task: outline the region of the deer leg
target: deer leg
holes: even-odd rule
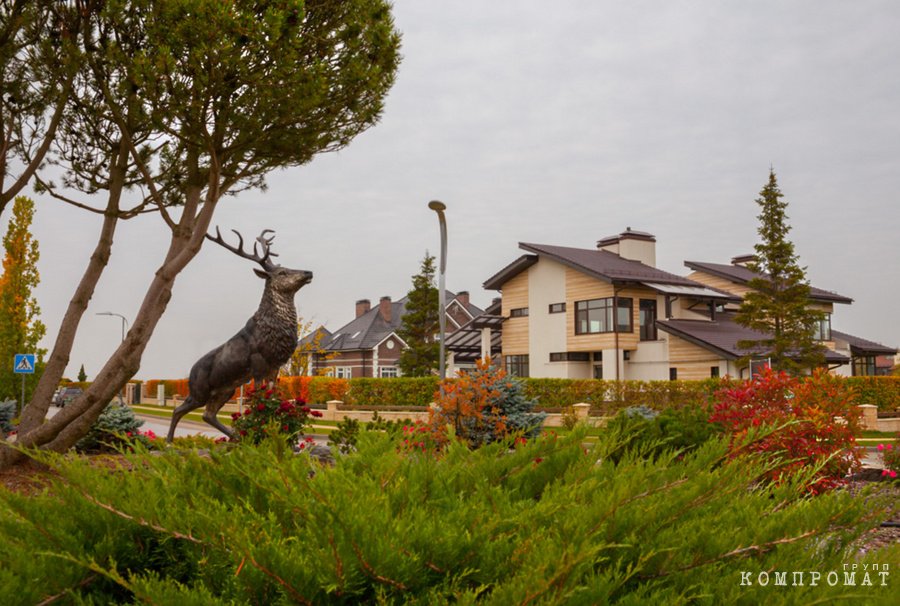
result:
[[[174,436],[176,427],[182,417],[193,410],[199,408],[202,404],[189,395],[182,404],[173,411],[169,431],[165,441],[168,443],[172,443]]]
[[[217,414],[229,399],[233,393],[234,389],[232,388],[226,391],[213,392],[209,401],[207,402],[205,410],[202,416],[203,420],[230,438],[235,439],[234,433],[230,428],[226,426],[217,418]]]

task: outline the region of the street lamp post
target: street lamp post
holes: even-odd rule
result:
[[[445,295],[445,280],[447,245],[447,234],[445,214],[446,205],[440,201],[434,200],[428,203],[428,208],[435,211],[438,215],[440,228],[441,244],[439,271],[439,318],[440,332],[439,355],[439,370],[440,376],[442,383],[446,378],[445,353],[445,335],[446,323],[445,310],[446,306]],[[443,384],[441,388],[443,391]]]
[[[107,311],[105,312],[97,312],[96,315],[111,316],[119,317],[122,321],[121,341],[124,342],[125,338],[127,324],[128,324],[127,320],[124,315],[112,312]],[[120,390],[119,397],[119,401],[121,405],[124,405],[124,401],[123,396]]]

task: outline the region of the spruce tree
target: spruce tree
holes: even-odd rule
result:
[[[793,244],[786,237],[791,228],[787,222],[787,205],[779,188],[774,171],[770,171],[769,180],[755,202],[761,207],[759,233],[761,241],[755,245],[756,259],[747,266],[759,275],[747,282],[751,290],[745,295],[735,320],[740,325],[767,334],[766,338],[755,340],[742,340],[737,345],[743,349],[752,349],[754,354],[769,357],[773,368],[797,375],[824,362],[824,347],[814,339],[815,326],[823,317],[823,313],[810,308],[810,288],[805,276],[805,269],[799,265]],[[753,355],[747,354],[745,361]]]
[[[82,382],[86,382],[87,378],[86,372],[84,368],[84,365],[82,364],[79,371],[78,376],[78,381],[84,383]]]
[[[435,337],[439,330],[439,316],[438,311],[439,301],[438,290],[434,284],[435,270],[434,262],[435,258],[426,251],[419,273],[412,277],[412,288],[407,295],[406,311],[398,333],[408,346],[401,354],[398,364],[404,376],[428,376],[439,363],[439,344]]]
[[[26,400],[30,397],[43,363],[44,350],[37,347],[46,330],[39,318],[40,309],[33,294],[40,278],[37,266],[39,255],[38,243],[33,237],[30,230],[34,213],[34,202],[27,197],[19,196],[14,199],[11,218],[3,243],[5,253],[2,262],[2,273],[0,277],[0,397],[19,398],[22,378],[13,372],[13,356],[18,353],[37,353],[38,374],[26,375]]]

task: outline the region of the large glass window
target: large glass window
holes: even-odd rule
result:
[[[654,299],[640,299],[639,304],[639,323],[640,341],[646,341],[657,340],[657,331],[655,323],[657,316],[657,301]]]
[[[876,356],[858,356],[852,358],[852,376],[874,376],[876,373]]]
[[[621,332],[632,332],[632,298],[618,297],[618,307],[615,317],[613,313],[614,303],[614,297],[575,302],[575,334],[607,333],[616,331]],[[614,327],[614,316],[616,321],[616,326]]]
[[[520,377],[529,377],[529,355],[510,355],[505,357],[506,372],[510,375]]]
[[[814,326],[814,339],[820,341],[831,341],[831,314],[825,314],[824,318],[817,322]]]

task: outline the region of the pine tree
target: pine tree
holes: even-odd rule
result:
[[[26,197],[20,196],[15,198],[11,218],[3,243],[5,254],[2,263],[3,272],[0,276],[0,397],[19,398],[22,378],[13,373],[13,356],[18,353],[37,353],[38,373],[43,363],[43,357],[46,351],[37,347],[46,330],[39,318],[40,310],[33,293],[40,280],[37,264],[39,258],[38,243],[33,237],[30,231],[34,213],[34,202]],[[26,402],[35,386],[38,374],[26,375]]]
[[[743,349],[753,349],[755,354],[769,357],[773,368],[796,374],[806,371],[824,362],[824,347],[814,339],[814,327],[823,317],[823,313],[810,308],[809,289],[804,268],[799,265],[793,244],[786,238],[791,226],[787,225],[786,203],[778,186],[774,171],[770,171],[769,180],[756,202],[761,207],[759,233],[762,241],[755,245],[756,259],[747,267],[760,275],[747,282],[751,290],[746,294],[735,319],[739,325],[768,334],[767,338],[756,340],[742,340],[737,345]]]
[[[434,336],[439,332],[439,318],[438,309],[439,301],[438,290],[434,285],[435,269],[434,262],[435,258],[426,251],[419,273],[411,278],[413,286],[407,295],[406,311],[398,333],[408,346],[401,354],[398,364],[404,376],[428,376],[439,363],[439,344]]]
[[[78,376],[78,381],[84,383],[82,382],[86,382],[87,378],[86,372],[84,368],[84,365],[82,364],[79,371]]]

